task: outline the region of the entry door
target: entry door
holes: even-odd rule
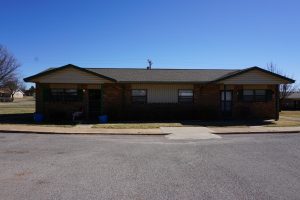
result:
[[[232,112],[232,93],[233,95],[232,91],[225,90],[227,91],[221,91],[221,111],[223,115],[228,117],[231,116]]]
[[[90,118],[96,118],[99,114],[100,116],[101,110],[101,94],[101,90],[99,89],[89,89],[88,92],[89,101],[88,99],[89,105],[89,114]]]

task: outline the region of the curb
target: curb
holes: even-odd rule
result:
[[[93,133],[85,132],[75,133],[57,132],[48,132],[30,131],[23,131],[15,130],[17,131],[11,130],[0,130],[0,133],[15,133],[19,134],[23,133],[38,134],[44,134],[63,135],[123,135],[140,136],[160,136],[169,135],[169,133],[112,133],[114,132],[108,133]]]

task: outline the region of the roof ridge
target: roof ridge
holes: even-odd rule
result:
[[[149,70],[149,69],[143,68],[119,68],[121,67],[116,68],[110,67],[112,68],[106,67],[89,67],[84,69],[125,69],[123,70],[127,69],[142,70],[148,70],[148,71],[155,70],[224,70],[222,71],[226,70],[230,71],[229,70],[233,71],[231,70],[239,70],[241,69],[227,69],[215,68],[209,69],[211,68],[200,68],[202,69],[196,68],[153,68]]]

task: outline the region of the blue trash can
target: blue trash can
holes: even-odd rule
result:
[[[107,123],[108,121],[108,116],[106,115],[100,115],[102,116],[98,116],[99,122],[101,124]]]
[[[44,118],[43,114],[38,113],[34,113],[34,121],[37,123],[41,123],[42,122]]]

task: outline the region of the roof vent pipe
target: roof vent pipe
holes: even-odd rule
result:
[[[149,58],[147,61],[148,63],[147,70],[151,70],[151,68],[153,63]]]

